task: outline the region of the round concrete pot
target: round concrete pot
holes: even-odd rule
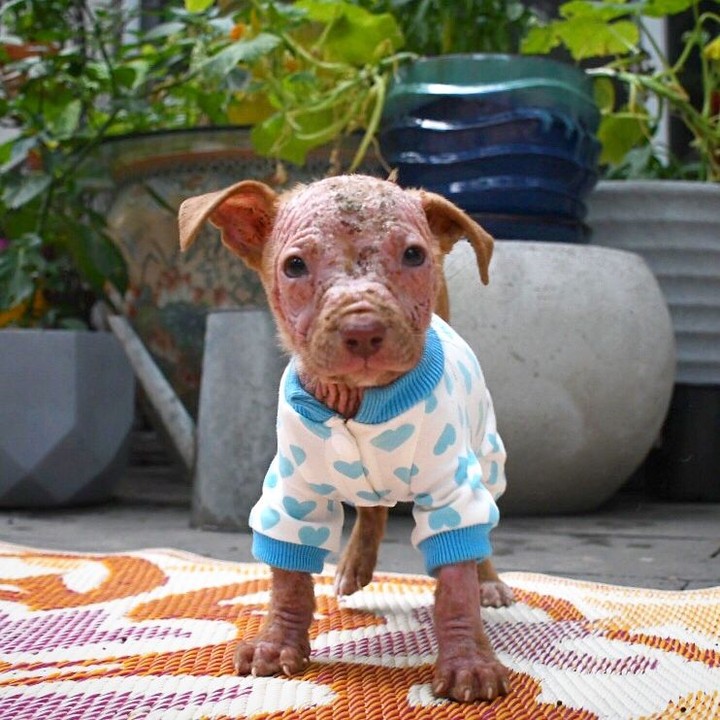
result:
[[[496,243],[488,288],[480,285],[471,249],[461,242],[446,261],[453,326],[468,340],[480,359],[496,407],[499,429],[508,449],[508,488],[500,503],[502,512],[516,514],[564,513],[590,511],[611,497],[642,462],[657,436],[668,408],[675,370],[675,347],[670,316],[655,278],[641,258],[635,254],[597,247],[505,241]]]

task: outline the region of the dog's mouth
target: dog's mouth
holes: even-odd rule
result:
[[[344,384],[353,387],[369,387],[386,385],[412,369],[420,360],[424,347],[424,333],[414,330],[408,322],[398,319],[397,314],[385,308],[376,308],[366,303],[357,303],[334,314],[330,322],[320,323],[310,339],[310,361],[304,365],[325,381]]]

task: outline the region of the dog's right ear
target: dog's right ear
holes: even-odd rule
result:
[[[221,230],[221,240],[231,251],[242,259],[248,266],[256,271],[260,270],[263,247],[271,231],[275,218],[278,195],[268,186],[261,182],[245,180],[222,190],[186,199],[181,205],[179,211],[179,228],[180,246],[183,251],[187,250],[195,240],[204,222],[208,220]]]

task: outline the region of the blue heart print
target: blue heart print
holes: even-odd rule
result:
[[[291,496],[287,496],[283,498],[283,506],[291,517],[300,520],[304,518],[316,508],[317,504],[311,500],[301,502]]]
[[[425,401],[425,413],[430,414],[434,412],[438,405],[438,399],[433,392]]]
[[[298,467],[305,461],[307,456],[304,450],[300,447],[296,445],[290,445],[290,450],[292,455],[295,462]]]
[[[499,467],[498,463],[493,461],[491,463],[489,476],[487,485],[491,486],[495,485],[498,481],[499,477]]]
[[[326,440],[331,436],[332,430],[323,424],[315,422],[301,415],[300,416],[300,420],[307,429],[321,439]]]
[[[371,440],[371,444],[379,449],[389,452],[396,450],[406,442],[413,434],[415,430],[415,426],[411,424],[404,424],[394,429],[389,429],[385,431]]]
[[[431,511],[429,518],[429,525],[431,529],[438,530],[444,527],[455,528],[459,526],[461,522],[461,516],[457,511],[450,507],[446,507]]]
[[[385,490],[381,491],[357,491],[356,496],[369,502],[375,502],[383,499],[392,492],[389,490]]]
[[[294,469],[292,462],[281,453],[278,453],[278,466],[281,477],[287,478],[293,475]]]
[[[455,443],[457,436],[455,429],[452,425],[448,423],[445,426],[434,447],[433,452],[435,456],[441,455],[445,452]]]
[[[493,452],[500,452],[500,445],[499,440],[497,435],[493,433],[488,433],[487,438],[492,448]]]
[[[334,461],[333,468],[350,479],[357,479],[361,477],[365,474],[365,469],[360,461],[355,461],[351,463],[343,461]]]
[[[462,485],[466,481],[468,473],[468,469],[469,459],[467,456],[460,456],[458,459],[458,466],[456,470],[454,478],[457,485]]]
[[[304,545],[318,547],[322,546],[330,536],[330,529],[327,527],[323,527],[315,528],[311,526],[304,526],[299,531],[298,535],[300,542]]]
[[[263,530],[268,530],[277,525],[280,519],[280,513],[272,508],[265,508],[261,513],[260,520],[261,526]]]
[[[264,487],[271,489],[276,487],[278,482],[278,476],[274,469],[270,469],[266,475],[264,483]]]
[[[467,368],[463,363],[458,361],[458,366],[461,372],[465,385],[468,395],[471,391],[472,387],[472,378],[470,372]]]
[[[414,463],[410,468],[404,467],[400,467],[395,469],[393,474],[399,479],[406,484],[410,484],[412,478],[419,474],[419,469]]]
[[[433,502],[432,494],[427,493],[419,493],[414,499],[414,503],[422,507],[427,507],[432,506]]]
[[[454,383],[449,373],[446,372],[443,377],[443,380],[448,393],[452,395],[454,390]]]
[[[336,490],[335,486],[330,484],[324,483],[321,484],[309,483],[309,487],[318,494],[323,495],[328,495],[332,493]]]

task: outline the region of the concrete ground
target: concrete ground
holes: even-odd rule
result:
[[[608,504],[593,514],[556,517],[504,517],[493,535],[497,568],[501,571],[531,571],[623,585],[678,590],[720,585],[720,504],[683,504],[658,502],[630,492],[621,492]],[[131,464],[117,490],[115,499],[101,506],[44,511],[0,510],[0,541],[43,548],[76,551],[118,551],[154,547],[172,547],[223,560],[250,561],[250,536],[243,533],[222,533],[190,528],[191,490],[177,466],[172,465],[153,432],[139,430],[134,434]],[[393,516],[380,554],[379,570],[423,573],[422,560],[409,541],[413,519],[406,516]]]

